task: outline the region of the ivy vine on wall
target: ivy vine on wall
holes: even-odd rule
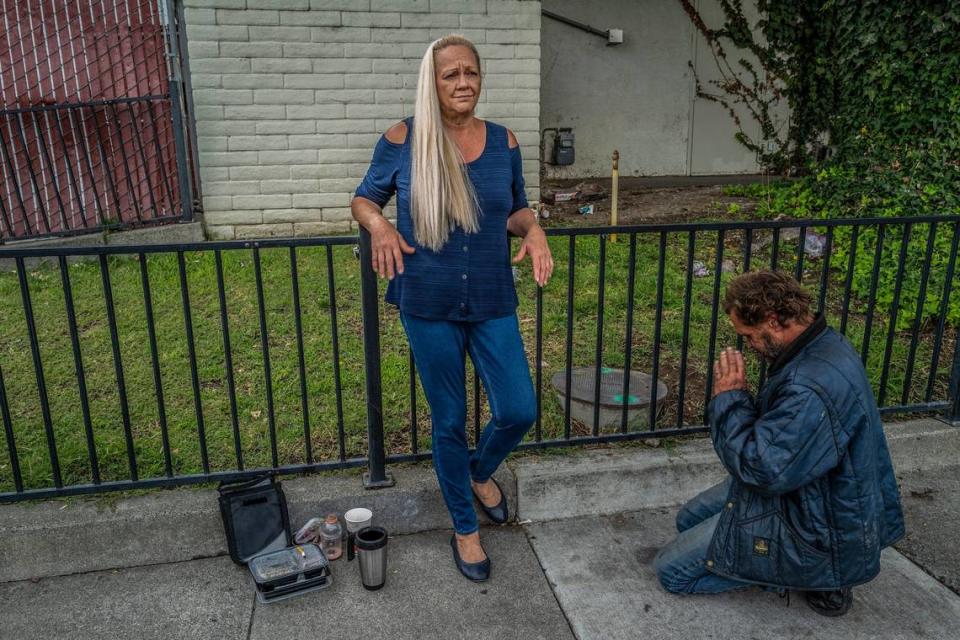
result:
[[[696,77],[698,96],[726,107],[738,127],[737,140],[756,152],[769,171],[801,176],[798,180],[773,186],[760,208],[760,215],[811,218],[960,214],[960,0],[918,0],[900,3],[883,0],[756,0],[749,13],[760,17],[751,23],[741,0],[718,0],[723,16],[723,24],[708,26],[692,0],[678,0],[717,61],[718,79],[705,82]],[[941,225],[936,234],[930,285],[921,312],[924,318],[943,314],[938,302],[953,242],[954,225]],[[910,285],[925,258],[926,228],[913,228],[905,267],[906,279],[899,322],[905,326],[914,321],[919,286]],[[878,302],[890,299],[898,263],[899,238],[887,234]],[[866,295],[872,266],[858,256],[853,289]],[[759,139],[749,136],[738,115],[744,111],[759,124]],[[954,296],[946,315],[953,323],[960,321],[960,296]],[[789,107],[789,126],[780,126],[773,115]],[[842,235],[836,247],[842,256],[852,249]],[[873,233],[860,236],[861,249],[872,241]]]

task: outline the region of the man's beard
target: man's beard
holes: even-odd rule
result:
[[[784,351],[784,344],[781,342],[777,343],[769,333],[761,333],[761,338],[764,345],[762,349],[757,349],[758,354],[769,364],[775,361]]]

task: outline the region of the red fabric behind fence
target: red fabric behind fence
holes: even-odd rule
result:
[[[0,196],[0,231],[6,237],[20,237],[92,228],[104,223],[129,223],[175,215],[180,210],[165,54],[164,28],[155,0],[2,0],[4,26],[0,43],[0,85],[2,89],[4,116],[0,124],[1,161],[4,183]],[[56,105],[56,109],[21,111],[45,105]]]

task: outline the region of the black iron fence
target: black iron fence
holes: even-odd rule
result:
[[[189,76],[182,73],[186,57],[181,4],[168,0],[122,0],[63,2],[52,0],[5,3],[2,16],[7,37],[0,44],[0,176],[0,241],[76,234],[191,219],[194,205],[195,168],[189,160],[193,146],[187,121],[190,107]]]
[[[13,271],[0,274],[0,409],[7,455],[0,457],[0,502],[248,477],[268,469],[283,474],[366,466],[366,486],[390,485],[388,464],[429,458],[429,415],[395,310],[379,303],[378,280],[368,265],[369,239],[361,233],[359,263],[352,249],[358,237],[337,237],[143,246],[0,250],[0,261]],[[522,268],[518,273],[519,315],[537,392],[537,420],[522,448],[544,448],[701,433],[713,382],[711,364],[720,347],[738,342],[719,305],[725,280],[749,268],[772,267],[789,270],[814,292],[818,311],[850,339],[863,358],[883,414],[931,414],[960,422],[960,354],[955,330],[960,314],[955,285],[960,216],[919,218],[676,224],[547,230],[557,265],[552,283],[539,289]],[[488,415],[479,378],[471,372],[467,429],[477,439]],[[750,357],[750,380],[763,384],[765,365]]]

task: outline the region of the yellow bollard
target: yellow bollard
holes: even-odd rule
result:
[[[618,170],[619,154],[618,150],[614,150],[612,158],[612,175],[611,198],[610,226],[616,226],[618,213],[617,207],[618,201]],[[616,242],[616,234],[614,233],[610,235],[610,242]]]

